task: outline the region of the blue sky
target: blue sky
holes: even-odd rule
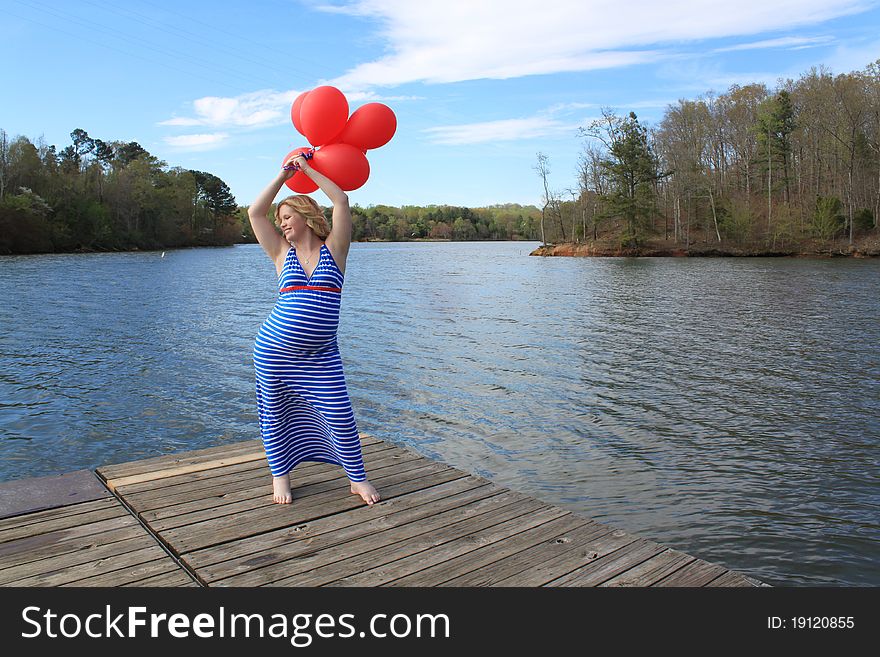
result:
[[[398,115],[398,131],[390,143],[368,153],[372,176],[350,199],[361,205],[447,204],[477,206],[508,202],[539,204],[542,186],[533,168],[538,150],[550,156],[550,186],[561,191],[576,187],[575,167],[582,144],[576,131],[609,107],[620,113],[635,111],[644,123],[657,123],[667,105],[711,91],[723,93],[733,84],[765,82],[772,90],[780,79],[799,77],[813,66],[826,65],[834,74],[859,70],[880,57],[880,2],[852,0],[629,1],[591,0],[498,1],[494,0],[360,0],[244,0],[111,2],[107,0],[2,0],[3,101],[0,105],[0,129],[64,148],[77,127],[102,140],[136,141],[170,165],[213,172],[229,184],[240,205],[248,205],[275,173],[282,157],[294,147],[308,144],[289,121],[290,104],[300,92],[327,83],[344,91],[353,110],[367,101],[384,102]]]

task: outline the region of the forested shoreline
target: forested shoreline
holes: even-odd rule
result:
[[[783,81],[772,91],[762,84],[736,85],[721,95],[709,94],[669,106],[658,125],[643,125],[634,112],[622,116],[605,109],[600,120],[580,129],[581,150],[577,174],[577,190],[554,191],[550,154],[537,153],[535,191],[542,190],[542,207],[502,204],[480,208],[449,206],[353,206],[353,240],[537,240],[546,246],[541,253],[600,255],[680,254],[876,253],[880,210],[880,59],[860,71],[837,75],[815,68],[797,80]],[[227,184],[214,174],[167,165],[135,142],[104,141],[77,127],[71,134],[71,143],[63,148],[0,131],[0,254],[143,249],[226,245],[254,241],[245,207],[238,205]]]
[[[71,132],[71,144],[59,150],[56,146],[21,136],[11,138],[0,128],[0,254],[94,251],[141,250],[201,246],[224,246],[255,241],[245,207],[238,205],[227,184],[211,173],[168,166],[135,142],[104,141],[79,128]],[[536,207],[508,204],[475,209],[449,206],[388,206],[352,207],[354,240],[407,240],[414,239],[469,240],[537,239],[540,211]]]
[[[669,106],[657,126],[642,125],[634,112],[623,116],[606,109],[600,119],[579,130],[583,142],[578,173],[579,188],[566,201],[562,193],[553,191],[549,154],[538,153],[535,168],[543,188],[541,232],[542,254],[690,254],[879,254],[877,217],[880,213],[880,63],[879,59],[861,71],[835,75],[823,68],[814,68],[796,80],[781,81],[773,92],[763,84],[735,85],[721,95],[709,94]]]

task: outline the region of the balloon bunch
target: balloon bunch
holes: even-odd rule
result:
[[[343,93],[333,86],[320,86],[310,91],[304,92],[295,99],[291,108],[291,119],[298,132],[305,136],[312,146],[296,148],[284,157],[285,162],[292,156],[299,153],[310,159],[313,168],[326,176],[346,191],[357,189],[367,181],[371,169],[365,151],[380,147],[390,141],[396,131],[397,121],[393,111],[384,104],[374,102],[363,105],[349,116],[349,104]],[[298,171],[285,182],[296,193],[309,193],[319,188],[304,172]]]

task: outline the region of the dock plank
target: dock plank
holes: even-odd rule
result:
[[[265,473],[259,477],[239,480],[237,484],[230,483],[204,497],[200,494],[193,499],[149,498],[145,499],[137,496],[125,498],[129,504],[146,520],[158,529],[174,526],[160,522],[170,518],[178,518],[189,523],[207,517],[215,517],[219,499],[225,507],[236,512],[265,505],[273,497],[272,478]],[[300,474],[291,486],[294,501],[329,490],[339,490],[339,474],[323,470],[311,470],[309,474]],[[390,474],[403,472],[424,466],[424,462],[413,456],[396,456],[376,461],[371,469],[371,476],[378,482]],[[198,516],[190,515],[201,512]]]
[[[701,559],[695,559],[682,568],[661,579],[651,586],[674,587],[701,587],[706,585],[714,579],[728,571],[725,567],[707,562]]]
[[[603,587],[644,587],[649,586],[683,567],[694,560],[694,557],[672,549],[668,549],[630,569],[600,584]]]
[[[69,573],[74,571],[75,567],[103,560],[145,548],[156,547],[153,537],[143,534],[119,541],[98,545],[88,550],[79,550],[51,556],[45,558],[8,567],[0,571],[0,585],[8,585],[18,580],[25,580],[34,576],[45,576],[50,573]]]
[[[755,587],[754,583],[740,574],[732,571],[727,571],[718,577],[710,581],[706,586],[709,587]]]
[[[141,569],[146,562],[152,564],[151,572],[186,573],[119,500],[112,496],[101,500],[83,502],[6,519],[0,538],[0,587],[90,586],[117,585],[129,580],[128,572]]]
[[[554,507],[544,506],[534,510],[525,518],[518,514],[509,520],[490,526],[472,530],[465,535],[456,535],[446,542],[438,543],[435,535],[430,549],[418,551],[389,563],[342,578],[327,584],[331,586],[400,586],[402,578],[439,564],[449,565],[456,559],[469,554],[481,548],[492,547],[529,530],[537,528],[547,531],[547,525],[555,521],[566,520],[570,521],[572,515]]]
[[[473,550],[410,573],[405,574],[382,586],[438,586],[458,577],[472,576],[476,573],[497,573],[499,561],[514,554],[520,554],[531,548],[548,543],[555,545],[562,545],[568,532],[588,525],[590,521],[573,514],[569,514],[536,527],[526,528],[512,536],[488,545],[480,546]]]
[[[321,586],[372,567],[390,562],[424,550],[435,548],[462,535],[470,534],[513,518],[552,515],[555,511],[543,509],[544,504],[538,501],[527,503],[507,498],[503,493],[470,505],[435,515],[415,525],[411,524],[385,531],[345,544],[338,549],[332,548],[297,561],[296,568],[299,572],[292,575],[287,571],[282,578],[269,582],[270,586]]]
[[[143,535],[144,529],[137,520],[129,515],[38,535],[26,537],[0,544],[0,570],[30,562],[79,551],[87,551],[95,547]]]
[[[116,488],[125,493],[126,500],[137,501],[140,509],[158,508],[172,505],[181,500],[187,501],[212,497],[223,492],[229,492],[240,489],[254,483],[262,483],[271,486],[271,474],[265,459],[260,462],[252,462],[229,466],[219,469],[189,473],[163,481],[153,481]],[[364,454],[365,461],[371,469],[385,466],[392,462],[411,460],[419,457],[409,452],[390,447],[383,450],[375,450]],[[292,487],[297,488],[303,478],[313,477],[320,473],[329,478],[338,477],[338,473],[329,467],[311,467],[310,463],[296,469],[292,481]]]
[[[587,556],[596,556],[583,565],[573,569],[566,575],[545,583],[545,586],[597,586],[659,554],[668,548],[649,540],[629,535],[636,540],[615,548],[612,543]],[[603,543],[605,539],[601,539],[596,543]]]
[[[118,501],[110,496],[109,498],[79,503],[74,505],[62,506],[47,510],[36,511],[31,513],[0,519],[0,532],[10,528],[20,528],[26,525],[44,522],[59,518],[69,518],[75,515],[82,514],[97,510],[118,507]]]
[[[190,577],[185,571],[176,570],[174,571],[151,575],[145,578],[121,584],[122,587],[200,587],[201,585]]]
[[[160,533],[179,554],[205,547],[257,535],[361,507],[364,502],[344,489],[319,495],[311,496],[308,503],[285,505],[274,505],[270,498],[263,507],[251,511],[247,525],[242,523],[240,517],[226,515],[196,523],[164,530]],[[427,485],[433,485],[466,477],[465,473],[440,465],[423,467],[395,477],[382,486],[382,496],[388,498],[421,489]]]
[[[375,517],[370,508],[362,506],[345,513],[336,514],[268,533],[249,539],[207,548],[185,554],[185,561],[208,582],[245,572],[255,567],[260,567],[309,554],[393,527],[423,519],[449,509],[458,507],[503,492],[498,487],[472,478],[462,478],[394,498],[383,503],[382,515]]]
[[[71,528],[82,525],[125,516],[129,512],[115,499],[115,505],[69,516],[57,516],[50,519],[29,523],[16,527],[10,527],[0,530],[0,543],[51,532],[58,530]]]
[[[528,532],[509,541],[510,547],[505,550],[506,541],[500,546],[496,555],[486,555],[478,568],[463,569],[451,577],[438,577],[435,585],[447,587],[452,586],[494,586],[500,581],[529,569],[544,559],[555,558],[558,554],[580,549],[600,537],[614,532],[614,528],[584,519],[581,523],[564,531]],[[405,583],[412,585],[421,585],[421,579],[418,574],[411,578],[406,578]],[[492,560],[487,560],[492,556],[498,556]],[[430,576],[430,571],[426,571],[426,575]]]

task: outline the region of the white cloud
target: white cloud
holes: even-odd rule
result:
[[[717,53],[735,51],[758,49],[777,48],[784,48],[799,49],[824,45],[828,45],[835,38],[828,36],[820,37],[783,37],[740,44],[715,49],[713,52]]]
[[[192,118],[182,117],[175,117],[158,123],[158,125],[173,126],[190,126],[201,125],[202,123],[200,120]]]
[[[210,96],[197,99],[192,102],[196,117],[176,117],[160,122],[160,125],[173,126],[187,126],[200,125],[214,128],[225,127],[260,127],[282,123],[289,120],[289,107],[300,91],[293,90],[280,92],[273,90],[261,90],[232,97],[222,97]]]
[[[424,130],[433,144],[457,145],[529,139],[541,137],[572,136],[576,133],[579,123],[567,123],[544,116],[534,116],[529,118],[509,119],[435,127]]]
[[[537,3],[532,0],[447,0],[443,2],[414,2],[410,0],[357,0],[327,7],[322,10],[373,18],[380,23],[380,33],[388,42],[388,55],[356,66],[332,83],[347,87],[393,86],[416,81],[438,83],[487,78],[509,78],[530,75],[626,66],[663,57],[665,52],[657,46],[724,37],[744,36],[814,24],[866,9],[872,4],[864,0],[738,0],[703,0],[698,4],[690,0],[631,0],[624,11],[619,0],[547,0]]]
[[[261,90],[232,97],[222,97],[212,96],[200,98],[192,102],[196,117],[174,117],[158,123],[163,126],[205,126],[211,128],[253,128],[290,123],[290,106],[302,90],[277,91],[273,90]],[[342,89],[350,104],[379,101],[397,101],[421,99],[416,96],[384,96],[370,90],[359,90],[347,91]]]
[[[209,134],[196,134],[173,136],[164,137],[164,141],[171,146],[178,148],[190,150],[209,150],[218,147],[227,140],[229,134],[223,133],[211,133]]]

